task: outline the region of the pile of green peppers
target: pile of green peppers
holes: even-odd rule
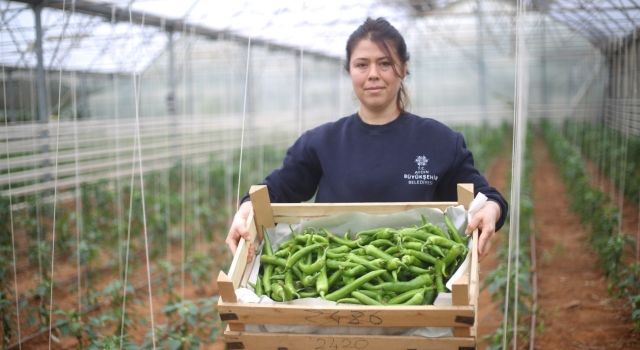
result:
[[[376,228],[358,232],[352,235],[349,231],[340,236],[323,228],[307,228],[298,233],[293,233],[292,238],[282,243],[274,252],[268,234],[264,235],[265,242],[261,257],[261,267],[258,278],[253,286],[257,295],[266,295],[276,301],[287,301],[299,298],[319,297],[340,303],[375,305],[417,305],[432,304],[438,292],[446,292],[445,282],[464,259],[467,253],[467,236],[460,233],[445,214],[446,229],[430,223],[423,216],[421,225],[401,228]]]

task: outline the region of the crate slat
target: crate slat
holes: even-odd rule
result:
[[[473,324],[475,319],[473,306],[435,306],[431,305],[411,306],[374,306],[345,304],[332,306],[321,306],[278,304],[245,304],[220,302],[217,307],[221,317],[231,323],[256,324],[272,324],[324,326],[365,327],[422,327],[426,326],[435,327],[469,327]]]
[[[264,349],[291,350],[307,350],[311,349],[324,350],[399,350],[424,349],[445,350],[470,350],[475,349],[475,339],[471,337],[430,338],[415,336],[352,335],[331,335],[309,334],[233,332],[228,328],[225,334],[228,350],[241,349],[260,350]]]

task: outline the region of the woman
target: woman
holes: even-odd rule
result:
[[[383,18],[368,19],[349,37],[346,47],[346,69],[351,78],[354,91],[359,101],[359,108],[357,113],[306,131],[289,149],[280,169],[274,171],[264,179],[272,202],[297,202],[309,200],[315,195],[316,202],[387,202],[410,201],[456,201],[458,183],[473,183],[475,191],[484,193],[490,199],[468,224],[467,234],[478,228],[480,232],[478,248],[481,258],[488,252],[491,238],[504,222],[507,211],[507,202],[474,167],[472,155],[467,149],[462,135],[435,120],[417,116],[405,111],[407,100],[403,79],[408,75],[407,66],[409,57],[404,39],[398,31]],[[234,218],[226,242],[234,254],[240,237],[248,238],[246,221],[251,209],[251,204],[246,195]]]

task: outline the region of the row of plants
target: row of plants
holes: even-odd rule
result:
[[[619,231],[620,213],[607,194],[592,186],[585,162],[577,146],[571,143],[558,129],[554,128],[550,122],[546,121],[541,126],[552,157],[559,167],[568,189],[572,209],[579,215],[583,222],[591,226],[591,242],[598,255],[600,263],[608,279],[609,291],[615,296],[625,298],[631,310],[631,317],[635,323],[636,329],[640,331],[640,263],[632,258],[635,244],[632,236]]]
[[[60,276],[59,266],[73,266],[80,260],[82,287],[82,312],[75,307],[59,307],[54,299],[54,334],[75,337],[79,348],[110,348],[122,346],[129,350],[151,345],[151,333],[143,341],[135,339],[130,333],[137,329],[150,327],[147,315],[122,314],[125,292],[127,310],[146,301],[146,280],[136,284],[131,275],[143,274],[145,265],[144,252],[142,201],[139,180],[136,176],[132,188],[129,178],[81,184],[79,201],[58,202],[53,222],[53,204],[42,202],[44,194],[21,200],[29,202],[26,210],[13,211],[15,235],[25,237],[17,247],[17,268],[19,273],[30,272],[26,278],[35,281],[35,286],[20,294],[19,299],[23,338],[29,334],[47,332],[49,325],[49,293],[52,286],[68,295],[77,295],[76,276]],[[178,162],[167,171],[148,173],[144,175],[145,210],[150,249],[154,295],[168,295],[162,309],[166,322],[155,325],[156,346],[173,349],[194,348],[215,341],[220,327],[215,307],[215,298],[182,299],[179,290],[181,270],[194,285],[205,286],[211,283],[212,271],[225,268],[231,257],[218,232],[225,232],[235,206],[235,191],[237,187],[238,154],[224,162],[213,158],[208,163],[199,165]],[[17,341],[16,312],[13,283],[13,267],[8,198],[0,198],[0,303],[3,349]],[[484,170],[501,150],[506,129],[505,125],[496,128],[464,127],[462,131],[479,169]],[[285,153],[283,149],[262,148],[245,151],[240,189],[245,189],[261,180],[267,171],[279,166]],[[50,277],[53,224],[56,231],[56,272]],[[131,232],[127,288],[124,288],[124,263],[126,256],[127,232]],[[188,254],[183,264],[175,258],[183,248]],[[202,251],[199,241],[209,246],[208,251]],[[81,229],[81,236],[78,242],[77,229]]]
[[[503,339],[507,339],[507,347],[511,347],[508,341],[515,341],[519,344],[525,344],[529,343],[533,298],[531,279],[530,239],[532,231],[533,204],[532,200],[531,175],[533,171],[533,158],[532,154],[533,138],[532,127],[530,123],[526,139],[524,162],[522,166],[522,175],[520,191],[519,216],[519,240],[511,246],[513,255],[509,256],[510,239],[516,238],[509,231],[510,219],[506,221],[501,233],[506,239],[502,239],[502,244],[497,251],[498,258],[500,262],[496,269],[489,273],[483,281],[483,288],[488,288],[493,300],[497,301],[503,316],[507,311],[506,326],[504,317],[495,332],[487,337],[488,349],[502,349]],[[512,315],[515,308],[517,308],[517,328]],[[504,306],[507,299],[508,311]],[[516,249],[519,249],[519,254],[516,254]]]
[[[506,135],[509,133],[510,125],[505,123],[495,126],[485,124],[478,126],[462,126],[455,129],[463,134],[468,147],[472,152],[476,167],[482,172],[486,171],[490,165],[492,160],[496,158],[503,150]]]
[[[588,159],[605,175],[613,182],[618,189],[622,188],[625,196],[634,203],[640,203],[640,138],[618,130],[598,122],[566,119],[563,126],[563,133],[573,144],[577,145],[582,155]]]
[[[22,338],[37,333],[49,333],[49,294],[52,286],[56,289],[53,308],[54,334],[75,337],[79,348],[108,348],[124,340],[124,348],[144,348],[152,341],[149,333],[144,340],[137,340],[130,334],[150,327],[148,313],[137,315],[133,312],[122,313],[125,292],[127,311],[147,301],[146,265],[142,218],[146,217],[154,297],[162,294],[164,320],[155,329],[156,346],[169,349],[198,348],[201,344],[215,342],[220,325],[215,306],[217,299],[207,296],[184,300],[180,288],[183,276],[204,295],[205,287],[210,286],[215,270],[226,269],[231,257],[223,243],[227,227],[234,208],[238,176],[238,152],[231,158],[224,160],[212,158],[206,164],[192,164],[178,160],[173,167],[165,171],[148,173],[144,175],[145,216],[142,211],[142,195],[138,176],[131,187],[130,178],[81,184],[78,201],[58,202],[54,213],[53,204],[42,201],[43,194],[26,199],[28,209],[11,211],[8,198],[0,198],[0,301],[2,349],[18,342],[16,318],[17,314],[13,278],[13,253],[9,215],[14,216],[13,235],[22,238],[16,248],[16,267],[22,278],[18,284],[36,285],[19,295]],[[243,171],[240,188],[244,189],[265,177],[264,171],[279,166],[285,150],[270,147],[244,150]],[[82,296],[80,313],[76,302],[66,302],[76,307],[60,306],[56,299],[78,294],[78,279],[82,281]],[[56,232],[54,273],[51,277],[51,261],[53,224]],[[79,261],[79,276],[60,273],[60,267],[73,268]],[[129,248],[127,288],[124,288],[126,249]],[[126,240],[128,231],[132,234],[129,247]]]

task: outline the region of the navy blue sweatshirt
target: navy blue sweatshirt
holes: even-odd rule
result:
[[[485,179],[474,166],[472,154],[466,147],[463,136],[440,122],[408,113],[403,113],[392,122],[382,125],[365,124],[357,114],[324,124],[303,133],[288,150],[281,168],[274,170],[265,180],[272,202],[296,202],[307,201],[315,195],[315,202],[398,202],[421,201],[457,201],[457,183],[473,183],[476,194],[481,192],[501,206],[501,216],[496,225],[496,231],[503,225],[508,208],[505,200]]]

